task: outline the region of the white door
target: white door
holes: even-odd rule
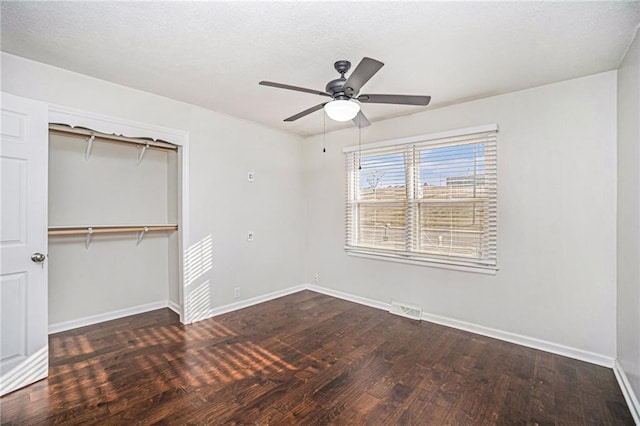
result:
[[[0,278],[0,396],[46,377],[48,373],[48,300],[46,255],[47,251],[47,204],[48,129],[46,104],[8,94],[0,93],[0,124]]]

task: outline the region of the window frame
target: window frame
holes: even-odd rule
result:
[[[348,255],[381,260],[488,274],[496,274],[498,269],[497,256],[497,199],[498,195],[497,182],[497,134],[499,130],[496,123],[487,125],[378,142],[345,148],[347,181],[346,188],[345,222],[346,240],[344,249]],[[489,249],[489,256],[464,258],[459,252],[451,255],[421,252],[416,250],[416,233],[421,231],[420,216],[420,205],[445,205],[443,200],[424,200],[416,197],[416,188],[422,185],[420,178],[420,150],[437,148],[448,145],[442,143],[452,139],[466,137],[473,139],[478,139],[478,143],[488,136],[492,147],[496,152],[492,154],[496,169],[487,175],[496,179],[495,188],[485,202],[495,210],[488,216],[490,222],[482,232],[482,238],[488,238],[489,245],[493,244],[494,250]],[[358,209],[361,204],[368,204],[356,199],[360,186],[359,160],[368,156],[375,156],[379,150],[391,149],[390,154],[403,152],[405,156],[405,177],[406,199],[399,202],[406,203],[405,234],[405,241],[406,250],[390,249],[353,245],[358,239],[359,218]],[[474,205],[479,201],[462,199],[450,204]],[[387,200],[372,203],[380,205],[391,204],[395,201]],[[464,145],[464,141],[453,141],[450,146]]]

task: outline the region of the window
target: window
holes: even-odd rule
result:
[[[495,270],[497,263],[497,181],[496,124],[476,128],[372,144],[345,149],[347,165],[346,248],[348,253],[381,256],[393,259],[452,265],[463,268]]]

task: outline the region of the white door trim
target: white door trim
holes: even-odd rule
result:
[[[180,319],[182,323],[192,322],[186,316],[184,289],[185,282],[184,277],[185,256],[189,235],[189,171],[188,166],[189,150],[189,133],[185,131],[96,113],[53,104],[49,104],[49,123],[57,123],[88,128],[104,133],[121,135],[131,137],[149,137],[166,141],[178,146],[178,161],[180,169],[180,186],[178,217],[178,238],[179,242],[178,253],[179,294],[180,302]]]

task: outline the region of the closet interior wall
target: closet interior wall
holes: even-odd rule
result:
[[[138,165],[136,146],[111,143],[97,140],[93,143],[90,157],[85,159],[86,138],[62,135],[49,132],[49,227],[64,226],[145,225],[178,224],[178,155],[176,151],[147,149]],[[85,235],[49,236],[49,326],[117,312],[159,305],[179,307],[178,268],[178,231],[173,231],[146,232],[138,243],[136,233],[94,234],[87,248]]]

